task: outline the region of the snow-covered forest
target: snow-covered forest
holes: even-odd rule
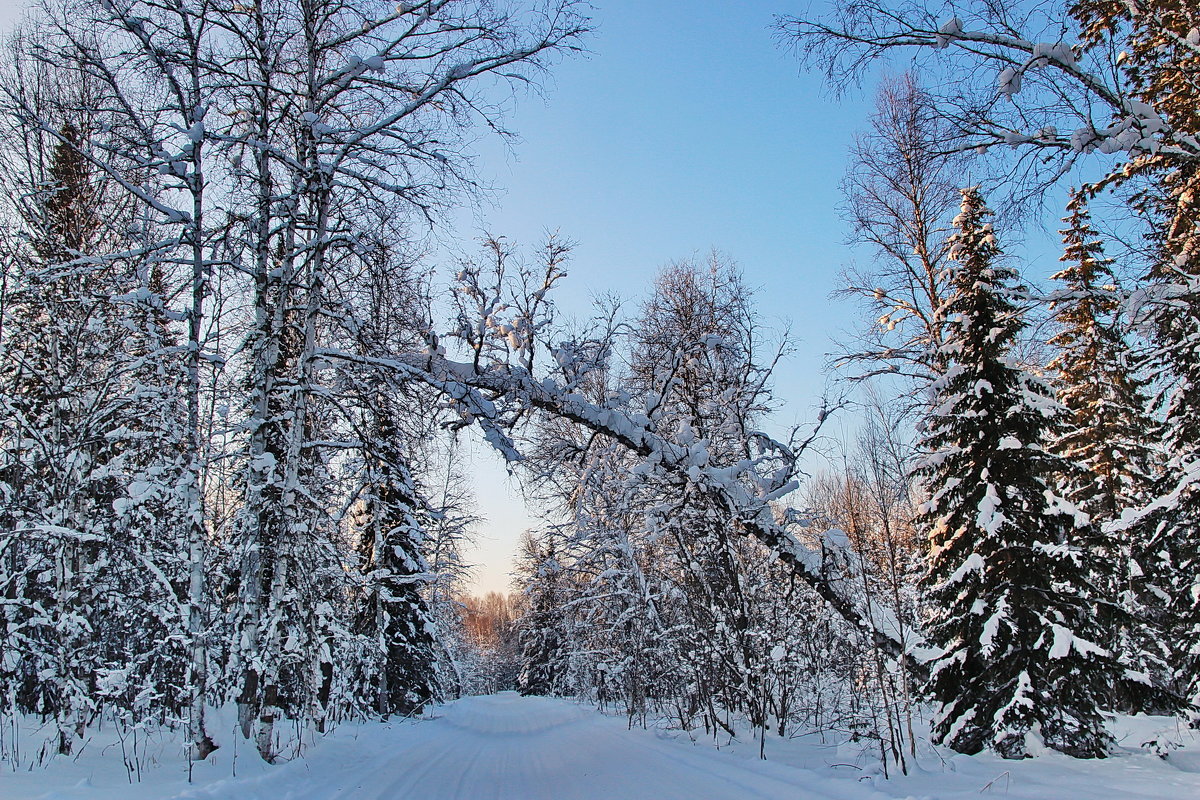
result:
[[[832,392],[805,427],[780,428],[775,380],[797,343],[765,322],[745,277],[721,254],[662,267],[647,295],[622,303],[600,296],[584,319],[561,313],[555,301],[571,267],[570,230],[523,248],[495,233],[449,264],[435,242],[474,233],[447,229],[454,211],[476,197],[475,137],[503,135],[512,98],[594,43],[594,10],[583,0],[39,0],[0,49],[0,756],[6,772],[68,773],[80,757],[117,759],[131,783],[164,762],[206,768],[237,749],[266,769],[353,744],[337,732],[441,714],[476,732],[531,733],[489,717],[509,709],[456,698],[505,691],[572,700],[643,726],[741,746],[758,757],[814,734],[835,743],[886,784],[950,759],[1134,759],[1200,772],[1200,394],[1200,10],[1184,0],[1085,0],[1030,4],[834,0],[799,17],[781,1],[774,34],[800,67],[823,72],[832,93],[864,85],[876,100],[868,125],[852,142],[843,191],[847,238],[866,258],[844,274],[843,289],[869,320],[831,358]],[[522,536],[513,596],[470,597],[466,551],[480,519],[460,445],[474,436],[503,456],[541,522]],[[1046,216],[1061,220],[1061,267],[1047,282],[1029,274],[1014,245]],[[584,719],[561,700],[528,700],[549,726]],[[833,442],[827,421],[850,420],[851,437]]]

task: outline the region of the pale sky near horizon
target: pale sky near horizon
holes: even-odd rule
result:
[[[563,313],[586,318],[591,296],[612,291],[636,303],[664,264],[718,250],[740,265],[748,284],[759,289],[758,304],[768,326],[790,326],[798,349],[777,372],[776,393],[785,400],[771,431],[809,422],[826,385],[823,367],[835,336],[854,327],[860,312],[848,301],[830,298],[853,254],[843,245],[848,229],[838,214],[839,187],[853,135],[865,128],[871,97],[831,98],[818,75],[802,73],[796,60],[779,46],[770,28],[773,14],[802,10],[796,0],[748,0],[735,4],[711,4],[670,0],[595,0],[597,31],[589,40],[590,56],[568,58],[551,69],[542,96],[520,96],[507,123],[521,138],[510,145],[487,136],[479,143],[479,177],[500,190],[491,205],[459,214],[458,237],[465,243],[487,231],[533,247],[552,229],[578,244],[558,302]],[[507,591],[511,555],[520,531],[534,522],[496,456],[477,446],[473,457],[479,510],[487,519],[478,532],[476,591]],[[22,2],[0,0],[0,30],[10,26]]]

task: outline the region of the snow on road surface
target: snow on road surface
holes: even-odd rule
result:
[[[865,787],[846,786],[845,782],[794,768],[715,753],[711,747],[684,745],[641,730],[627,730],[625,719],[602,716],[590,708],[563,700],[504,694],[464,698],[435,711],[436,720],[394,727],[386,734],[393,740],[367,758],[356,757],[352,748],[330,768],[331,753],[321,753],[322,774],[312,774],[313,763],[292,762],[252,782],[237,781],[183,794],[179,797],[248,800],[534,800],[620,800],[627,797],[651,800],[808,800],[885,797]]]
[[[817,734],[767,741],[768,762],[757,759],[757,742],[746,741],[716,749],[711,738],[693,742],[681,731],[628,729],[624,717],[607,716],[574,701],[503,694],[465,698],[431,709],[427,719],[345,724],[308,745],[303,758],[268,766],[233,731],[233,715],[216,715],[214,728],[223,745],[207,762],[196,764],[191,785],[177,739],[141,740],[142,779],[125,769],[117,738],[92,740],[80,756],[14,772],[0,768],[0,800],[763,800],[777,798],[791,800],[959,800],[992,796],[1016,800],[1200,800],[1200,751],[1195,733],[1164,717],[1123,718],[1118,724],[1119,749],[1112,758],[1087,762],[1048,752],[1027,761],[1007,762],[989,754],[970,757],[927,748],[909,775],[883,780],[869,745],[833,742]],[[1164,760],[1140,744],[1165,737],[1180,744]]]

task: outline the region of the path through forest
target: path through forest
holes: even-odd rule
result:
[[[592,709],[569,701],[504,694],[463,698],[437,710],[433,720],[371,729],[372,735],[393,737],[393,742],[374,741],[366,747],[340,742],[345,751],[336,755],[327,751],[314,760],[299,760],[254,778],[223,781],[182,793],[177,797],[279,800],[502,800],[623,800],[627,798],[653,798],[657,800],[750,800],[764,799],[811,800],[883,797],[871,788],[818,775],[814,772],[714,752],[709,742],[693,746],[638,729],[628,730],[624,719],[599,715]]]
[[[234,731],[233,709],[222,709],[212,721],[222,747],[205,762],[193,765],[192,784],[176,738],[144,738],[136,747],[142,773],[124,770],[121,755],[134,753],[134,742],[94,736],[77,758],[56,759],[50,766],[0,772],[0,797],[4,800],[774,800],[881,800],[892,799],[949,800],[1002,796],[1009,800],[1177,800],[1200,798],[1200,738],[1176,720],[1164,717],[1121,717],[1115,729],[1119,746],[1108,760],[1076,760],[1050,751],[1022,762],[1003,761],[991,754],[970,757],[925,749],[908,776],[882,780],[876,759],[862,743],[841,745],[815,734],[767,741],[768,762],[756,759],[757,744],[750,740],[719,748],[701,734],[695,744],[681,731],[627,729],[624,718],[602,715],[592,707],[565,700],[504,694],[464,698],[430,710],[426,719],[342,724],[330,734],[308,742],[303,756],[278,765],[266,765]],[[1140,743],[1152,741],[1178,743],[1164,760]]]

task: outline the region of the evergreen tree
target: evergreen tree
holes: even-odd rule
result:
[[[422,590],[430,578],[422,550],[425,529],[430,521],[430,511],[398,447],[400,437],[382,395],[376,398],[372,447],[367,468],[368,480],[353,522],[358,534],[358,549],[365,575],[365,593],[356,606],[356,632],[373,642],[370,663],[374,666],[372,705],[380,715],[409,715],[442,696],[437,673],[438,650],[434,624]]]
[[[1101,243],[1091,226],[1084,193],[1076,192],[1068,205],[1067,228],[1063,230],[1065,267],[1053,276],[1065,287],[1052,296],[1050,307],[1062,329],[1049,342],[1059,350],[1048,366],[1057,375],[1057,398],[1066,411],[1065,421],[1051,443],[1052,451],[1070,465],[1063,477],[1066,498],[1090,517],[1092,538],[1088,545],[1089,564],[1102,600],[1096,611],[1110,633],[1105,641],[1140,674],[1160,670],[1166,651],[1146,623],[1154,610],[1138,607],[1149,565],[1139,562],[1143,557],[1139,536],[1111,525],[1125,510],[1143,505],[1150,497],[1162,455],[1152,443],[1160,438],[1157,424],[1149,415],[1144,381],[1128,368],[1132,354],[1119,326],[1120,293]],[[1149,697],[1135,682],[1126,682],[1121,702],[1144,706]],[[1143,617],[1142,625],[1134,622],[1130,612]]]
[[[517,683],[520,693],[524,695],[554,695],[563,693],[564,610],[561,605],[566,598],[564,569],[556,541],[558,537],[554,531],[548,531],[546,536],[540,539],[527,531],[521,543],[521,563],[518,568],[523,574],[529,609],[519,622],[519,637],[522,663]]]
[[[1082,472],[1069,474],[1065,497],[1094,520],[1111,521],[1123,510],[1144,501],[1155,479],[1154,471],[1161,458],[1153,445],[1156,425],[1146,412],[1149,403],[1144,391],[1146,383],[1128,368],[1132,353],[1119,327],[1118,313],[1121,297],[1110,267],[1112,260],[1104,257],[1102,244],[1091,226],[1084,194],[1075,193],[1068,206],[1067,229],[1063,230],[1065,252],[1060,260],[1067,265],[1052,277],[1065,287],[1052,296],[1050,306],[1062,330],[1049,340],[1058,352],[1048,366],[1057,378],[1059,403],[1068,411],[1063,430],[1054,440],[1052,448],[1057,455],[1083,468]]]
[[[1022,371],[1010,356],[1023,324],[1020,306],[1024,293],[1013,270],[996,262],[1001,254],[979,190],[965,189],[951,244],[951,293],[939,313],[945,321],[947,371],[934,383],[935,400],[926,423],[919,472],[931,495],[921,512],[931,543],[930,567],[922,582],[932,616],[928,636],[939,652],[932,664],[927,694],[941,706],[934,721],[935,740],[967,754],[990,747],[1007,759],[1028,755],[1027,737],[1039,731],[1048,746],[1077,757],[1104,757],[1110,741],[1098,709],[1114,668],[1108,654],[1095,644],[1101,634],[1090,611],[1094,603],[1082,556],[1075,544],[1077,521],[1069,504],[1057,497],[1048,480],[1062,471],[1061,461],[1043,449],[1044,438],[1059,410],[1044,384]]]
[[[1200,465],[1200,360],[1189,361],[1177,352],[1171,356],[1176,372],[1168,403],[1164,440],[1167,451],[1163,474],[1154,487],[1153,500],[1114,524],[1114,529],[1124,534],[1133,549],[1135,600],[1144,619],[1152,627],[1139,632],[1149,640],[1146,652],[1163,667],[1165,687],[1176,696],[1173,704],[1194,709],[1200,705],[1200,482],[1197,478]],[[1164,321],[1163,328],[1180,335],[1176,350],[1200,355],[1200,316],[1182,315],[1174,321]],[[1165,336],[1159,351],[1164,354],[1170,346]],[[1189,334],[1184,329],[1198,328]]]
[[[1191,150],[1144,146],[1100,185],[1126,186],[1138,180],[1132,204],[1150,229],[1151,263],[1144,288],[1134,294],[1154,346],[1145,367],[1164,378],[1166,464],[1149,503],[1118,525],[1137,548],[1140,569],[1138,599],[1168,645],[1166,658],[1170,688],[1193,706],[1200,705],[1200,490],[1197,479],[1200,462],[1200,298],[1195,289],[1200,272],[1200,161],[1193,146]],[[1071,6],[1071,14],[1083,27],[1083,40],[1090,45],[1118,44],[1124,53],[1121,63],[1137,102],[1151,108],[1152,114],[1134,134],[1151,136],[1162,130],[1194,142],[1200,131],[1200,120],[1195,111],[1200,100],[1200,86],[1195,79],[1200,57],[1194,33],[1200,28],[1200,8],[1182,0],[1151,0],[1133,5],[1107,0],[1079,0]]]

